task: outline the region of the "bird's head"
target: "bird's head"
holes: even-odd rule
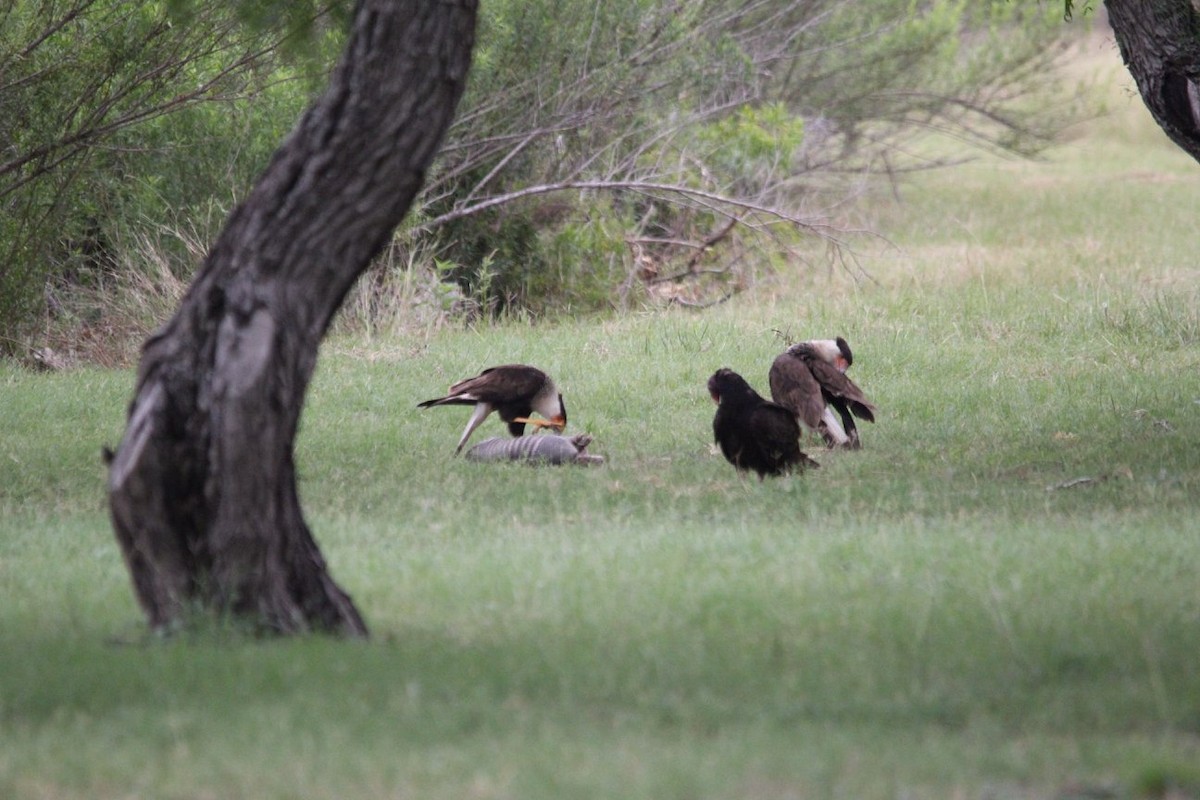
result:
[[[739,374],[728,368],[720,368],[709,379],[707,385],[708,390],[714,402],[719,404],[723,397],[741,395],[752,391],[750,386]]]
[[[834,363],[843,374],[853,363],[853,356],[850,348],[846,340],[840,336],[834,339],[842,360]]]
[[[553,410],[548,409],[544,412],[549,419],[540,419],[529,417],[517,417],[513,419],[514,422],[528,424],[534,426],[536,432],[549,428],[557,433],[562,433],[567,425],[567,413],[562,395],[560,392],[557,396],[557,402]]]
[[[844,338],[838,337],[834,339],[828,339],[810,340],[797,345],[792,348],[804,351],[818,358],[843,373],[853,364],[853,357],[850,347]]]
[[[561,433],[564,431],[567,425],[567,411],[565,405],[565,401],[561,393],[557,394],[558,404],[558,413],[554,415],[550,418],[550,425],[547,427],[552,427],[556,432]]]

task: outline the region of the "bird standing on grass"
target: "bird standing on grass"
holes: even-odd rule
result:
[[[762,480],[767,475],[782,475],[790,470],[820,466],[799,449],[800,425],[791,411],[762,398],[738,373],[723,367],[713,374],[708,381],[708,391],[718,406],[713,421],[714,437],[726,459],[740,471],[754,470]]]
[[[485,369],[477,376],[454,383],[445,396],[418,403],[419,409],[442,405],[474,405],[474,410],[459,441],[456,452],[460,452],[473,431],[495,410],[508,426],[509,433],[515,437],[523,436],[526,423],[540,428],[550,428],[561,434],[567,423],[565,403],[552,379],[542,370],[524,364],[508,364]],[[546,419],[530,418],[535,411]]]
[[[873,422],[876,408],[844,373],[854,361],[846,339],[839,337],[835,339],[811,340],[795,344],[775,359],[769,371],[769,381],[773,401],[793,412],[802,425],[822,436],[829,447],[860,448],[861,444],[853,416]],[[833,415],[831,408],[839,413],[841,423]]]

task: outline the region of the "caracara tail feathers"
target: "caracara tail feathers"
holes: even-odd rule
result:
[[[866,397],[860,388],[846,375],[831,365],[819,360],[805,361],[826,398],[831,401],[835,398],[840,399],[857,417],[874,423],[875,406]]]
[[[468,394],[450,394],[450,395],[421,402],[416,406],[419,408],[425,408],[443,405],[475,405],[479,399]]]

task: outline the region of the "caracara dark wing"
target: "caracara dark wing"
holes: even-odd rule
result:
[[[765,475],[779,475],[792,470],[820,466],[803,453],[799,448],[800,428],[792,412],[759,396],[741,376],[729,369],[723,368],[711,375],[707,387],[718,407],[713,422],[714,437],[726,459],[740,471],[754,470],[761,480]]]
[[[847,413],[847,409],[859,418],[869,422],[875,422],[874,414],[877,409],[866,397],[859,387],[845,375],[826,363],[817,361],[811,364],[812,371],[829,403],[835,406],[843,416]]]
[[[540,428],[548,427],[560,432],[566,427],[567,420],[565,404],[552,379],[542,370],[524,364],[508,364],[485,369],[479,375],[454,383],[445,396],[419,403],[417,407],[424,408],[441,405],[474,405],[474,411],[459,441],[456,452],[460,451],[474,430],[495,410],[507,425],[510,434],[515,437],[523,435],[526,423]],[[540,414],[545,420],[529,418],[534,411]]]
[[[810,430],[818,431],[827,406],[819,385],[808,364],[788,351],[779,355],[774,361],[769,371],[769,383],[772,401],[792,411],[800,423]]]
[[[778,357],[772,365],[769,376],[773,400],[793,411],[804,426],[822,435],[830,446],[860,447],[860,442],[853,416],[873,422],[876,408],[844,372],[853,362],[852,353],[844,338],[830,340],[811,340],[794,345]],[[840,424],[829,409],[835,409],[841,418]]]

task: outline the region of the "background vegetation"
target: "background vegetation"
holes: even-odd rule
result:
[[[296,452],[305,506],[334,574],[359,602],[375,635],[370,642],[250,640],[214,625],[178,640],[148,643],[105,513],[99,447],[120,435],[132,372],[95,366],[44,374],[0,365],[0,795],[16,798],[742,798],[843,797],[1093,798],[1200,797],[1199,541],[1195,535],[1200,479],[1200,307],[1191,210],[1200,198],[1200,172],[1147,118],[1110,43],[1094,39],[1072,51],[1073,70],[1098,78],[1105,115],[1067,129],[1037,161],[996,156],[870,193],[863,217],[887,237],[862,242],[852,269],[786,264],[728,302],[700,313],[684,307],[545,321],[518,313],[457,327],[429,318],[388,329],[346,324],[324,349]],[[824,467],[799,478],[742,481],[710,447],[712,406],[703,383],[714,368],[732,365],[760,387],[781,339],[843,333],[856,348],[854,375],[882,410],[860,453],[814,452]],[[519,358],[548,368],[568,393],[573,429],[590,431],[609,462],[599,469],[532,469],[471,464],[450,456],[465,416],[451,409],[415,410],[415,403],[485,365]],[[954,158],[965,152],[953,141],[921,141],[928,152]]]
[[[705,304],[742,290],[790,256],[821,251],[848,221],[842,210],[868,175],[899,173],[943,158],[913,159],[903,145],[932,128],[946,131],[982,147],[1032,153],[1063,120],[1068,102],[1052,70],[1068,30],[1053,7],[1032,3],[925,0],[920,3],[750,0],[575,2],[497,2],[485,3],[469,94],[417,212],[367,281],[344,323],[376,326],[427,313],[473,317],[508,310],[539,317],[634,306],[648,300]],[[15,0],[0,15],[0,141],[7,143],[0,165],[0,352],[52,363],[128,363],[138,342],[170,308],[221,222],[294,122],[338,51],[348,2],[286,3],[250,0],[228,5],[81,0]]]

